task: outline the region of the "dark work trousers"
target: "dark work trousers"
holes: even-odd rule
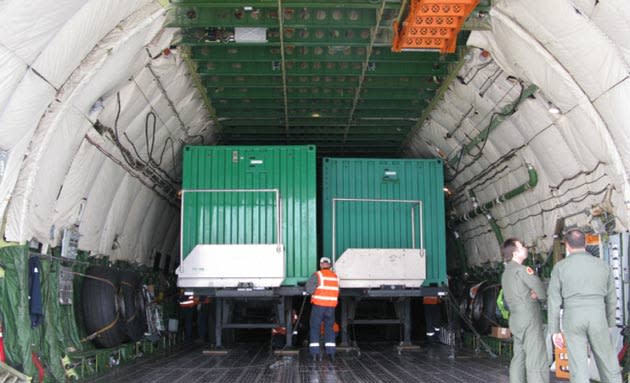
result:
[[[195,307],[180,307],[180,310],[184,327],[184,342],[192,342],[193,324],[193,316]]]
[[[210,308],[210,304],[206,303],[203,303],[198,306],[198,310],[197,314],[198,314],[197,320],[198,330],[198,334],[201,341],[206,342],[207,340],[208,330],[209,314]]]
[[[334,355],[336,350],[335,335],[333,327],[335,318],[335,307],[327,307],[315,305],[312,305],[310,320],[310,336],[309,351],[311,355],[320,355],[320,341],[321,323],[324,322],[325,346],[326,353],[329,355]]]

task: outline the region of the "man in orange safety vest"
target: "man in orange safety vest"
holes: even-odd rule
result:
[[[336,347],[335,340],[335,335],[333,327],[335,320],[335,309],[338,303],[339,289],[339,279],[335,272],[331,270],[331,260],[327,257],[320,258],[320,271],[315,272],[311,277],[307,283],[305,289],[307,293],[311,294],[310,336],[309,351],[313,360],[321,360],[320,345],[320,327],[323,320],[324,328],[325,352],[334,363]]]

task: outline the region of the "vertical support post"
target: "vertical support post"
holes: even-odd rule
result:
[[[286,323],[285,301],[284,297],[280,297],[275,301],[276,311],[276,326],[286,327],[287,333],[289,332],[288,323]]]
[[[276,222],[276,237],[278,245],[278,252],[280,249],[280,247],[284,245],[283,240],[282,229],[283,225],[282,218],[282,207],[280,193],[280,189],[274,189],[275,196],[276,202],[277,217]]]
[[[215,331],[217,323],[217,319],[216,315],[217,307],[219,303],[217,298],[212,298],[209,304],[208,311],[208,324],[207,322],[208,335],[210,343],[216,347],[216,339],[217,339]]]
[[[341,340],[340,347],[349,347],[348,324],[348,305],[347,298],[340,298],[341,320]]]
[[[407,297],[403,299],[403,323],[404,327],[403,338],[403,346],[407,346],[411,345],[411,309],[410,304],[411,298]]]
[[[333,198],[332,203],[332,254],[331,254],[333,265],[333,267],[336,261],[336,198]]]
[[[222,331],[224,326],[232,323],[233,315],[233,311],[235,304],[233,299],[228,298],[224,298],[222,301],[222,322],[221,327]],[[226,339],[226,343],[231,346],[234,341],[234,329],[228,329],[228,335]]]
[[[181,193],[181,203],[180,226],[180,237],[179,235],[180,241],[180,263],[179,267],[181,272],[185,271],[184,270],[184,261],[183,263],[184,257],[183,253],[184,243],[183,237],[184,231],[184,226],[185,202],[186,190],[182,190]]]
[[[222,348],[222,336],[223,314],[222,316],[223,299],[216,298],[215,303],[215,340],[216,348]]]
[[[347,311],[348,323],[353,325],[356,314],[356,309],[360,301],[360,298],[350,297],[348,299]],[[356,342],[356,334],[353,333],[354,339]],[[356,347],[356,343],[351,346]],[[353,330],[354,332],[354,328],[353,326]]]
[[[280,298],[282,299],[286,299],[285,306],[285,312],[286,334],[286,347],[292,347],[293,345],[292,341],[293,331],[293,318],[292,316],[293,300],[291,296],[290,296]]]
[[[416,245],[415,242],[415,217],[414,210],[415,206],[413,205],[411,205],[411,229],[412,243],[412,247],[414,250]]]
[[[424,224],[423,220],[424,215],[423,210],[424,212],[424,205],[422,201],[420,201],[419,204],[419,224],[420,244],[420,248],[423,249],[425,248],[424,239]]]

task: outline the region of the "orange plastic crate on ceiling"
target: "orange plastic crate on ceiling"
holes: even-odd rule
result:
[[[477,5],[480,0],[411,0],[409,13],[401,28],[397,19],[394,23],[394,38],[392,44],[392,51],[397,52],[412,50],[422,50],[439,51],[443,53],[454,53],[456,49],[457,36],[466,19]]]

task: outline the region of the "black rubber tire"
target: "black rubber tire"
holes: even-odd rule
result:
[[[486,285],[479,291],[473,302],[473,324],[478,332],[483,335],[490,333],[491,327],[498,324],[498,319],[496,315],[497,307],[496,300],[501,286],[496,284],[492,285]]]
[[[470,306],[469,298],[466,296],[464,296],[459,298],[458,305],[459,316],[462,318],[470,319],[470,309],[469,304]]]
[[[85,273],[86,275],[96,277],[104,280],[99,280],[87,277],[84,280],[82,290],[82,304],[85,328],[88,334],[92,334],[110,324],[118,318],[115,324],[109,329],[101,333],[93,340],[96,346],[104,348],[109,348],[117,346],[121,344],[125,338],[123,322],[122,318],[123,314],[121,307],[116,302],[119,286],[119,282],[115,271],[109,268],[101,266],[90,266]]]
[[[469,302],[468,308],[469,312],[469,318],[476,329],[477,329],[476,322],[480,320],[483,315],[483,309],[484,305],[483,296],[483,292],[487,286],[487,282],[481,282],[477,287],[477,292],[474,297]],[[469,298],[471,294],[470,288],[471,290],[474,285],[466,289]]]
[[[125,313],[123,320],[127,340],[134,341],[140,340],[143,336],[147,327],[145,306],[141,280],[137,273],[129,271],[124,271],[119,273],[120,289],[124,301]]]

